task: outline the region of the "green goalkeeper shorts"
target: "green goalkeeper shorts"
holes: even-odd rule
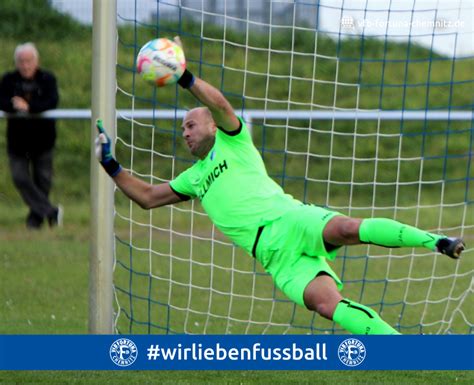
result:
[[[301,205],[264,227],[256,247],[256,257],[273,279],[277,287],[282,291],[293,301],[304,307],[304,291],[306,287],[319,273],[324,272],[330,275],[335,281],[340,291],[343,285],[340,279],[327,263],[326,259],[332,260],[336,257],[337,249],[328,252],[324,246],[323,231],[327,223],[334,217],[342,214],[311,205]]]

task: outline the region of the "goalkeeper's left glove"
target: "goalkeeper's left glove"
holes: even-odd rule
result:
[[[106,172],[112,177],[116,176],[122,169],[121,165],[116,161],[111,152],[111,141],[104,128],[102,122],[99,118],[96,122],[96,126],[99,133],[95,140],[95,152],[96,156]]]

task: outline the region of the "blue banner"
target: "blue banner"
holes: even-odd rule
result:
[[[158,335],[0,335],[0,370],[115,370],[119,369],[146,370],[422,370],[474,370],[474,335],[426,336],[328,336],[306,335],[200,335],[196,336],[182,335],[165,336]]]

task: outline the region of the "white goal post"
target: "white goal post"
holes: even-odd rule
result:
[[[114,230],[113,226],[114,200],[114,184],[107,174],[101,171],[94,152],[94,147],[92,143],[90,156],[91,160],[90,174],[91,186],[91,231],[89,265],[89,332],[95,334],[110,334],[114,332],[113,296]],[[116,87],[116,76],[115,67],[117,59],[117,46],[112,43],[117,35],[116,20],[117,9],[115,1],[93,1],[92,88],[91,138],[95,138],[96,134],[95,120],[99,118],[103,120],[111,137],[115,139],[116,133],[115,103]]]

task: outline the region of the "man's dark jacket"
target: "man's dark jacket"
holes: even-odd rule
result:
[[[23,79],[18,71],[6,73],[3,77],[0,84],[0,109],[10,114],[7,120],[7,148],[8,152],[16,155],[37,154],[53,149],[56,139],[55,119],[25,118],[21,118],[21,114],[16,112],[13,107],[11,100],[13,96],[19,96],[25,99],[29,104],[31,114],[39,113],[57,107],[59,98],[56,79],[52,73],[38,69],[33,79]]]

